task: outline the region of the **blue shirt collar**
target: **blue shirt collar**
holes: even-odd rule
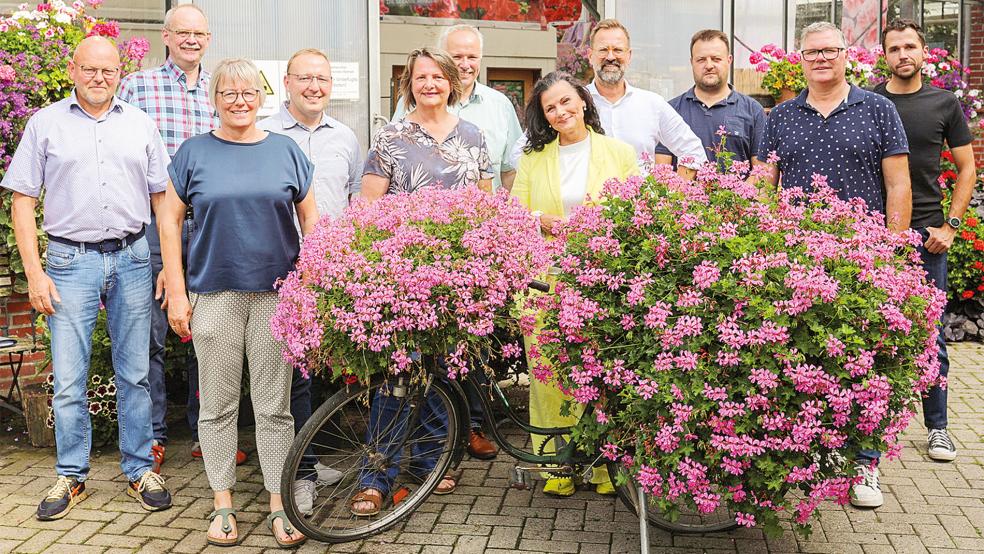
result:
[[[855,85],[851,84],[848,96],[844,105],[851,106],[863,102],[865,99],[865,92]],[[793,101],[795,104],[801,107],[812,109],[812,107],[808,105],[807,100],[809,89],[805,88]]]
[[[726,104],[733,105],[738,101],[738,95],[731,84],[729,84],[730,94],[722,101]],[[695,94],[695,87],[692,87],[684,93],[684,98],[691,101],[702,103],[702,102]],[[720,102],[714,105],[719,105],[722,103]]]

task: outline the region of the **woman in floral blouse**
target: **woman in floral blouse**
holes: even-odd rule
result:
[[[374,200],[387,193],[412,192],[424,186],[434,186],[451,189],[477,184],[480,188],[491,190],[493,173],[484,137],[478,127],[451,114],[447,108],[459,101],[461,87],[457,67],[445,52],[424,48],[411,51],[400,85],[400,92],[411,110],[403,120],[388,124],[377,133],[370,148],[363,175],[361,196]]]
[[[492,169],[484,137],[478,127],[448,112],[448,106],[457,103],[462,91],[457,66],[449,55],[441,51],[424,48],[410,52],[400,86],[400,92],[411,110],[403,120],[386,125],[377,134],[369,151],[362,180],[361,195],[373,201],[386,194],[409,193],[429,185],[449,189],[475,185],[487,191],[492,191]],[[430,393],[419,415],[421,423],[408,450],[410,455],[402,461],[406,472],[413,478],[424,479],[435,466],[441,438],[446,435],[447,414],[435,393]],[[400,471],[400,453],[391,454],[391,463],[385,471],[370,469],[368,458],[360,477],[360,486],[351,500],[351,511],[354,516],[366,517],[378,514],[403,487],[397,482]],[[393,443],[400,430],[405,428],[406,408],[393,395],[377,393],[371,402],[369,428],[378,429],[380,434],[394,436],[392,442],[388,436],[366,437],[370,443],[384,445]],[[449,474],[436,486],[435,494],[449,494],[457,487],[456,477]],[[392,500],[393,505],[399,502],[398,497]]]

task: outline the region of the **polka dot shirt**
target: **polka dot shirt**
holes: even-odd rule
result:
[[[781,184],[785,187],[800,187],[810,191],[813,173],[825,175],[828,183],[842,199],[863,198],[870,210],[884,213],[885,196],[881,163],[882,159],[889,156],[908,153],[909,146],[901,120],[892,102],[881,96],[852,85],[847,99],[825,118],[806,102],[807,89],[794,99],[783,103],[773,109],[768,119],[765,133],[756,157],[765,162],[773,151],[779,156],[778,166],[781,172]]]

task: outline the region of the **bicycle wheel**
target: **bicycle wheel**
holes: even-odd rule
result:
[[[727,531],[737,527],[734,512],[724,506],[709,514],[702,514],[691,508],[683,501],[678,502],[675,506],[679,512],[679,516],[675,521],[671,521],[653,498],[647,498],[647,518],[650,524],[656,527],[673,533],[684,534],[700,534]],[[634,514],[638,515],[638,495],[633,480],[628,476],[625,468],[620,464],[609,462],[608,467],[610,476],[619,497],[628,509]],[[617,479],[621,475],[626,479]],[[619,480],[623,480],[623,484],[619,485]]]
[[[281,489],[285,510],[290,521],[309,538],[331,543],[353,541],[383,532],[407,517],[427,498],[440,482],[451,464],[453,448],[458,438],[458,399],[449,386],[434,377],[425,396],[423,384],[409,385],[403,397],[392,394],[394,389],[382,379],[374,380],[369,386],[355,385],[338,392],[315,411],[294,440],[285,463]],[[369,518],[351,514],[351,497],[363,489],[367,476],[388,473],[393,482],[379,513]],[[313,514],[305,518],[299,510],[293,488],[294,480],[315,480]],[[391,499],[397,491],[401,497],[395,506]],[[381,409],[397,417],[380,417]],[[447,415],[443,422],[440,411]]]

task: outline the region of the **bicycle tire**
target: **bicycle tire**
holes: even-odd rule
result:
[[[354,516],[350,511],[350,498],[361,489],[360,473],[372,459],[379,466],[389,467],[385,453],[366,441],[370,410],[368,402],[386,383],[381,377],[367,385],[353,385],[339,391],[318,408],[299,432],[289,450],[281,480],[281,490],[285,511],[291,523],[309,538],[328,543],[338,543],[360,540],[386,531],[413,513],[435,489],[451,465],[454,446],[459,439],[458,410],[461,401],[447,384],[436,378],[432,380],[431,389],[437,402],[447,411],[446,434],[429,437],[430,441],[410,437],[420,425],[420,412],[413,422],[407,417],[405,424],[409,426],[408,444],[436,443],[426,452],[437,453],[436,465],[428,474],[414,477],[403,473],[399,474],[378,515],[370,517]],[[293,486],[295,479],[316,477],[314,512],[310,517],[304,517],[298,508]],[[301,463],[309,447],[313,448],[315,457],[321,463],[341,472],[340,481],[330,484],[317,480],[318,469],[302,468]],[[418,397],[420,383],[407,386],[407,395],[400,400],[401,410]],[[395,507],[388,499],[404,486],[409,492]],[[405,454],[409,448],[405,445],[401,450],[404,466],[409,458]]]
[[[730,531],[738,526],[733,514],[726,509],[720,509],[712,514],[704,515],[697,514],[691,510],[685,510],[677,521],[672,521],[664,516],[662,512],[651,500],[647,507],[647,519],[650,524],[665,531],[678,534],[700,534]],[[617,463],[607,462],[609,474],[618,496],[630,512],[638,516],[638,495],[631,478],[627,478],[623,484],[619,485],[616,476],[625,473],[625,468]]]

